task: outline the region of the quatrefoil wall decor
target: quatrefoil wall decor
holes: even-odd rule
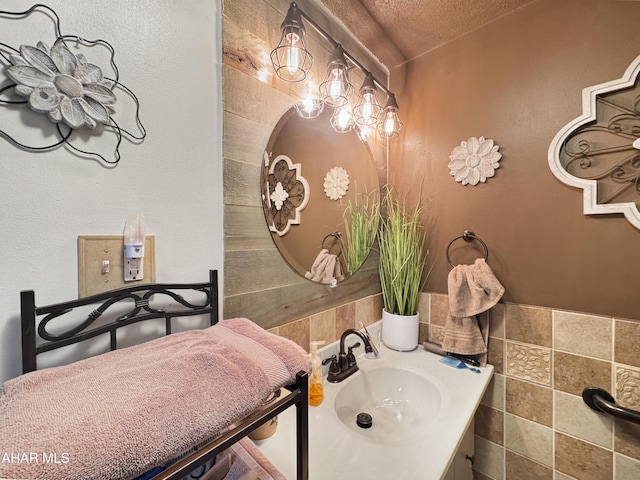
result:
[[[549,166],[554,175],[563,183],[583,190],[583,214],[601,214],[622,213],[635,228],[640,228],[640,87],[639,82],[640,56],[634,60],[620,79],[583,89],[582,96],[583,114],[569,123],[559,131],[551,143],[548,154]]]

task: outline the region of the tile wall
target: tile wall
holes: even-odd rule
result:
[[[475,447],[474,480],[640,480],[640,425],[619,421],[593,411],[582,401],[581,392],[587,386],[601,387],[612,394],[620,405],[640,410],[640,321],[607,317],[515,304],[499,304],[488,313],[490,322],[489,361],[495,368],[495,375],[475,417]],[[367,325],[381,319],[382,299],[378,294],[271,329],[276,333],[291,339],[307,349],[310,340],[336,341],[345,329],[357,327],[359,319]],[[447,295],[423,293],[421,300],[421,340],[441,341],[448,312]]]

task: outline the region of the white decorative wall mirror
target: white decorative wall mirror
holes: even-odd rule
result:
[[[640,229],[640,87],[637,82],[640,69],[640,56],[634,60],[620,79],[583,89],[582,96],[583,114],[566,125],[559,131],[551,143],[548,154],[549,166],[554,175],[563,183],[583,190],[583,214],[601,214],[622,213],[632,225]]]

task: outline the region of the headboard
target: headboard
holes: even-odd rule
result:
[[[37,358],[39,354],[84,341],[108,333],[110,337],[110,350],[117,350],[117,330],[128,325],[148,320],[161,318],[165,320],[165,335],[171,334],[173,318],[198,315],[208,315],[210,326],[215,324],[219,321],[218,306],[218,277],[217,270],[210,270],[209,281],[205,283],[175,284],[140,284],[62,303],[37,307],[35,301],[35,293],[31,290],[21,292],[21,317],[23,374],[37,369]],[[73,326],[61,333],[52,333],[46,329],[50,321],[57,318],[73,318]],[[151,307],[151,298],[156,295],[167,295],[179,305],[169,311],[161,308],[155,309]],[[196,304],[185,299],[183,294],[188,291],[205,293],[205,300]],[[104,314],[107,323],[93,326]],[[108,311],[112,308],[118,311],[110,321]],[[96,306],[87,316],[86,307],[92,305]],[[86,311],[80,314],[77,310],[84,306]]]

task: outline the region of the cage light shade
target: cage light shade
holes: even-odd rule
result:
[[[294,105],[295,110],[300,117],[310,119],[318,117],[324,109],[324,103],[321,99],[317,98],[313,98],[305,97]]]
[[[394,138],[398,136],[402,130],[403,125],[398,116],[398,106],[394,94],[390,94],[377,126],[378,134],[384,138]]]
[[[293,82],[298,82],[305,79],[313,63],[313,58],[306,48],[304,37],[305,31],[300,11],[295,3],[291,3],[287,14],[281,26],[282,33],[280,41],[278,45],[271,53],[271,58],[272,64],[277,76],[286,81]]]
[[[350,110],[345,106],[336,108],[333,114],[330,119],[330,123],[333,129],[338,133],[348,133],[355,127],[355,123]]]
[[[347,104],[354,90],[354,88],[350,82],[348,76],[348,68],[342,47],[338,44],[335,48],[328,64],[327,73],[326,77],[319,87],[321,97],[326,104],[335,107],[341,107]]]
[[[376,98],[376,89],[373,77],[371,73],[367,73],[367,74],[360,89],[360,97],[353,111],[354,118],[357,124],[362,125],[372,125],[376,124],[382,109]]]

